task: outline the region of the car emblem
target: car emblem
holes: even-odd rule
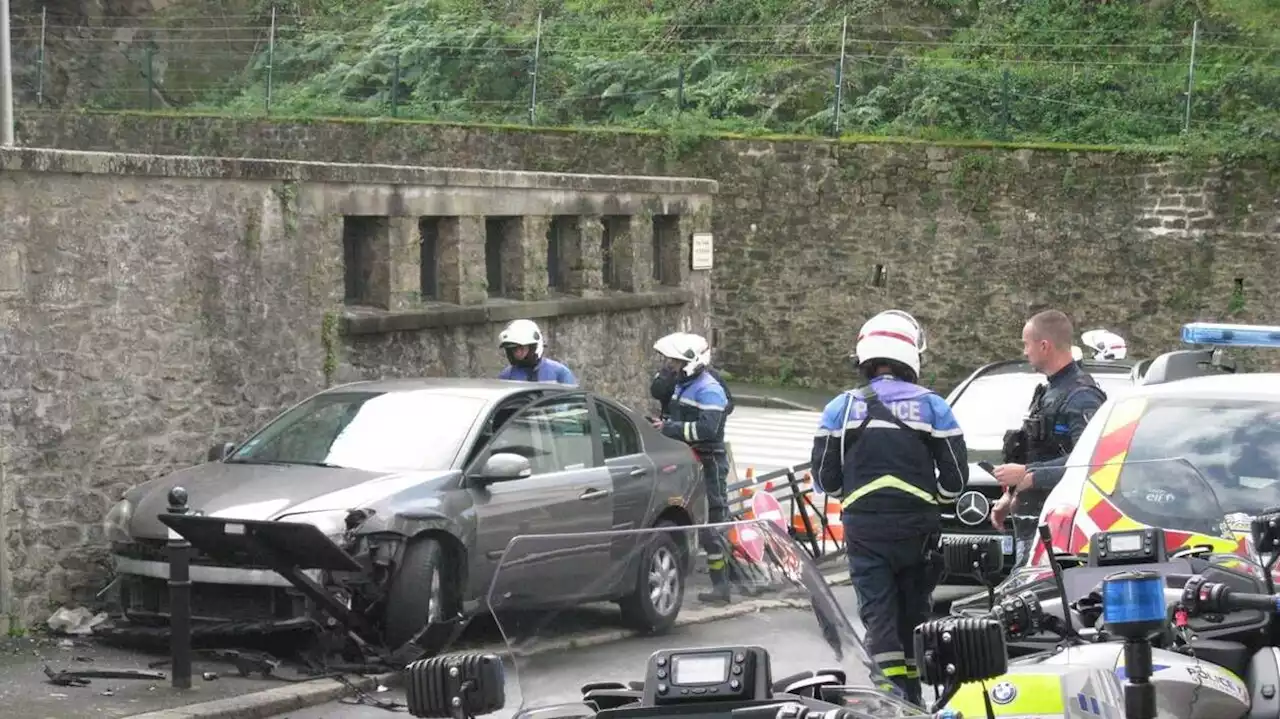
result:
[[[1013,701],[1017,695],[1017,689],[1011,682],[1001,682],[995,685],[991,691],[991,697],[992,701],[998,704],[1005,705]]]
[[[968,526],[977,526],[987,519],[990,511],[990,502],[987,497],[980,492],[971,490],[961,495],[956,501],[956,516],[964,524]]]

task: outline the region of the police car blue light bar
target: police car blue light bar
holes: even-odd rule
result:
[[[1184,343],[1191,344],[1249,347],[1259,347],[1280,348],[1280,326],[1273,326],[1209,323],[1188,323],[1181,328],[1181,338]]]

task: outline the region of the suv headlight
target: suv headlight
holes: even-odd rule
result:
[[[349,510],[328,510],[322,511],[300,513],[279,517],[277,521],[308,523],[317,527],[329,538],[340,544],[343,536],[346,532],[346,518]]]
[[[133,539],[129,531],[129,525],[132,515],[133,508],[131,502],[126,499],[118,502],[107,513],[103,521],[104,534],[109,542],[118,543],[131,543]]]

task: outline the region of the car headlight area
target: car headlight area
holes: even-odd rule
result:
[[[290,514],[279,517],[277,521],[286,522],[305,523],[314,525],[323,533],[337,544],[341,545],[343,536],[346,532],[346,518],[349,512],[348,510],[327,510]]]
[[[103,528],[107,541],[113,543],[128,543],[133,540],[129,532],[129,524],[131,520],[133,511],[132,503],[128,499],[123,499],[112,506],[103,519]]]

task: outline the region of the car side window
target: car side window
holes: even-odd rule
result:
[[[529,458],[534,475],[591,467],[595,465],[591,433],[589,408],[584,396],[556,400],[530,408],[501,427],[490,446],[490,454],[505,452],[515,453]]]
[[[640,444],[639,435],[632,421],[620,411],[602,402],[597,401],[597,408],[603,421],[600,430],[605,459],[609,459],[636,454],[640,452]]]

